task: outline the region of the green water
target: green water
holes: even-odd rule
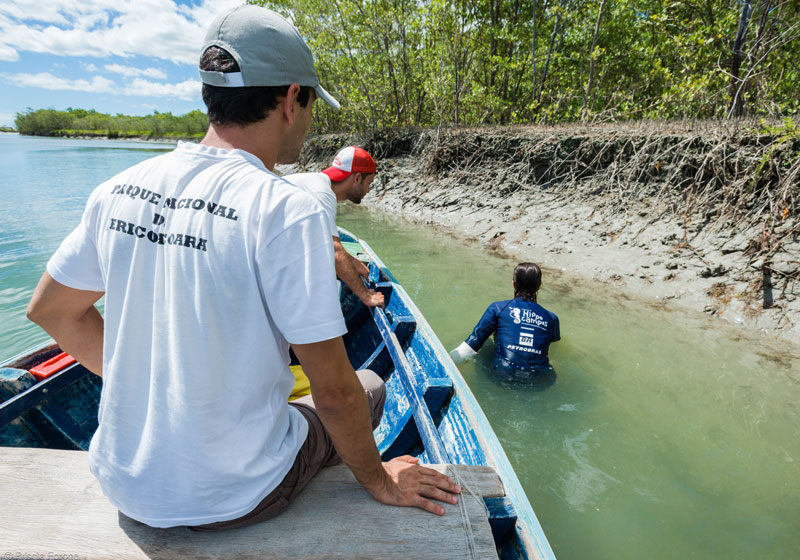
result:
[[[555,270],[545,270],[539,302],[560,316],[562,339],[549,350],[558,377],[552,386],[525,387],[502,385],[490,375],[488,350],[460,368],[504,446],[559,559],[640,558],[797,558],[800,554],[800,442],[796,429],[800,415],[800,361],[794,349],[763,336],[746,337],[732,327],[701,315],[662,311],[644,302],[631,301]],[[366,238],[410,294],[448,350],[464,340],[490,301],[510,298],[513,263],[454,238],[360,209],[340,205],[340,224]]]
[[[725,324],[699,315],[662,311],[646,303],[629,300],[561,272],[545,269],[540,303],[560,315],[562,340],[551,347],[551,360],[559,375],[551,386],[507,386],[495,381],[488,370],[490,347],[460,368],[499,436],[559,559],[796,558],[800,555],[800,400],[800,358],[797,350],[763,335],[747,336]],[[120,142],[34,139],[0,134],[0,357],[8,357],[47,340],[47,336],[24,319],[24,308],[50,254],[79,219],[85,199],[95,184],[164,147]],[[340,205],[340,224],[368,241],[405,287],[448,349],[463,341],[490,301],[511,297],[510,275],[514,263],[494,256],[478,246],[349,204]]]

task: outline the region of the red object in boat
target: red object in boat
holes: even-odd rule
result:
[[[41,381],[77,362],[71,355],[62,352],[61,354],[57,355],[50,359],[35,366],[28,371],[39,381]]]

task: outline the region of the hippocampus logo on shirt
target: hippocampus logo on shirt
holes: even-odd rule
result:
[[[515,307],[510,307],[509,310],[510,315],[514,322],[514,324],[518,324],[523,323],[543,327],[547,327],[548,323],[545,319],[532,311],[528,309],[522,309]]]

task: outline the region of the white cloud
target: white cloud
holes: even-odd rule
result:
[[[18,51],[27,51],[66,56],[82,56],[105,57],[114,55],[124,57],[147,56],[182,64],[196,64],[205,30],[214,15],[234,6],[242,4],[243,0],[203,0],[197,5],[178,5],[170,0],[46,0],[4,0],[0,6],[0,58]]]
[[[104,69],[110,72],[116,73],[128,77],[135,77],[142,76],[157,79],[166,79],[166,73],[159,69],[151,68],[141,69],[129,66],[125,66],[117,64],[111,64],[109,65],[105,65]]]
[[[74,80],[70,80],[58,77],[48,73],[42,73],[32,74],[21,73],[12,75],[6,74],[2,76],[6,81],[14,85],[26,87],[36,87],[51,90],[60,90],[83,91],[97,93],[112,93],[114,88],[114,82],[105,78],[98,76],[93,77],[90,81],[82,79]]]
[[[50,73],[42,73],[32,74],[20,73],[18,74],[0,74],[0,79],[17,86],[42,88],[50,90],[66,90],[140,97],[173,97],[191,101],[200,99],[201,85],[198,80],[186,80],[175,84],[153,82],[138,77],[126,84],[121,84],[109,79],[99,76],[94,76],[91,80],[81,79],[72,80],[58,77]]]
[[[91,63],[81,63],[82,68],[88,72],[93,73],[97,72],[100,70],[99,69],[95,64]]]
[[[197,80],[188,80],[174,84],[165,84],[148,81],[140,78],[136,78],[122,90],[125,95],[136,96],[161,97],[176,97],[185,100],[195,100],[200,98],[201,88],[201,83]]]
[[[19,55],[17,50],[10,46],[5,44],[0,44],[0,60],[5,61],[13,62],[19,60]]]

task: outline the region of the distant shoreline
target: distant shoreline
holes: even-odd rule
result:
[[[171,143],[173,144],[179,141],[192,142],[198,142],[202,138],[196,137],[162,137],[140,136],[127,136],[92,134],[78,134],[72,135],[68,134],[46,135],[22,134],[15,130],[4,130],[0,129],[0,132],[7,133],[13,133],[33,138],[57,138],[87,140],[106,140],[136,142]]]

